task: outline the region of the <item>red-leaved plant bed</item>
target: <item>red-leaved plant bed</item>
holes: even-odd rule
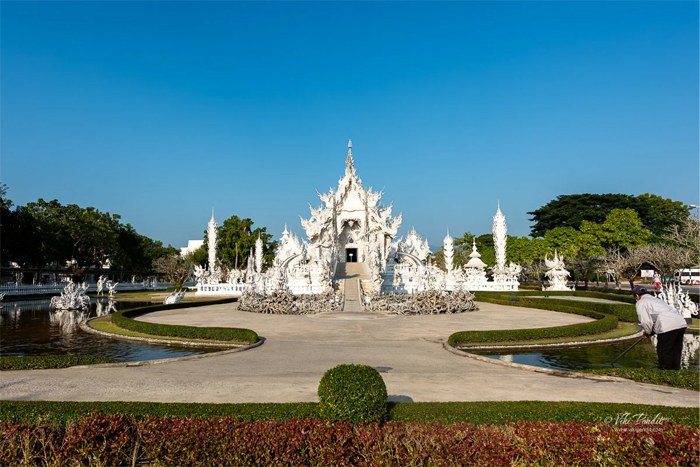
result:
[[[487,425],[398,422],[362,424],[316,420],[297,420],[258,422],[240,422],[228,418],[208,419],[165,417],[137,419],[130,416],[93,414],[65,427],[0,423],[0,465],[134,465],[138,463],[173,466],[296,466],[300,465],[353,466],[394,465],[398,466],[513,465],[698,465],[699,428],[668,424],[620,426],[574,422],[521,422],[495,426]]]

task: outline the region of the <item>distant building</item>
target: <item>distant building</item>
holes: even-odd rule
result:
[[[187,254],[192,253],[196,250],[203,246],[204,242],[204,240],[189,240],[188,243],[187,247],[181,247],[180,249],[182,257],[183,256]]]

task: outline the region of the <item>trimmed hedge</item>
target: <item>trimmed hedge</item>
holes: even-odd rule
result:
[[[73,366],[107,363],[117,363],[120,361],[112,358],[87,355],[48,355],[44,356],[4,356],[0,358],[0,370],[24,370],[65,368]]]
[[[669,386],[672,387],[700,391],[700,378],[697,371],[685,370],[676,370],[674,371],[668,370],[633,368],[604,368],[600,369],[578,370],[586,373],[599,374],[630,379],[637,382]]]
[[[526,401],[480,401],[476,402],[452,402],[410,403],[388,402],[387,407],[387,420],[392,421],[489,424],[500,425],[508,422],[527,421],[538,421],[599,423],[623,413],[655,415],[659,414],[674,424],[700,426],[700,415],[696,407],[674,407],[634,404],[574,402]],[[0,401],[0,421],[34,425],[43,423],[64,426],[91,413],[108,414],[123,414],[140,419],[150,417],[179,417],[212,418],[227,417],[241,421],[282,421],[292,419],[318,419],[319,403],[274,403],[240,404],[121,402],[79,402],[33,401]]]
[[[496,298],[501,299],[510,295],[521,296],[570,296],[594,298],[617,301],[634,305],[636,301],[629,291],[623,294],[614,294],[592,291],[552,291],[530,290],[521,290],[516,292],[496,292],[480,291],[474,292],[476,296],[476,300],[480,300],[479,297]]]
[[[138,321],[131,319],[138,316],[157,311],[205,306],[214,304],[231,303],[238,299],[223,299],[214,301],[182,303],[176,304],[148,306],[119,311],[111,315],[112,323],[119,327],[136,332],[160,336],[200,339],[252,344],[258,341],[258,335],[252,330],[241,328],[209,327],[200,327],[160,324]]]
[[[554,306],[557,302],[570,304],[575,303],[574,307],[582,308],[601,313],[617,316],[619,320],[634,323],[638,323],[638,318],[635,307],[633,305],[623,304],[617,304],[582,301],[571,301],[567,302],[560,299],[537,298],[536,301],[547,303]],[[519,301],[527,300],[527,298],[519,298]]]
[[[319,416],[324,419],[340,421],[348,421],[358,423],[383,421],[386,417],[387,393],[385,383],[377,370],[367,365],[342,364],[326,371],[320,382],[318,389],[319,401]]]
[[[671,425],[667,423],[638,425],[630,423],[619,426],[607,424],[532,422],[509,423],[504,426],[400,422],[359,424],[313,420],[289,420],[282,422],[239,422],[229,419],[153,418],[138,420],[122,415],[92,415],[65,429],[44,425],[36,427],[19,424],[0,424],[0,462],[4,465],[170,465],[193,466],[229,465],[234,466],[328,466],[350,465],[359,467],[385,465],[532,465],[608,466],[629,465],[697,465],[700,430],[696,427]]]
[[[618,318],[613,315],[604,314],[584,307],[579,307],[579,302],[573,303],[568,303],[557,300],[527,299],[517,297],[515,301],[501,300],[482,296],[476,300],[498,304],[542,309],[581,315],[596,319],[592,322],[554,327],[512,330],[476,331],[465,331],[457,332],[449,336],[448,341],[449,346],[455,347],[469,343],[493,343],[524,340],[534,340],[567,337],[575,337],[601,333],[616,328],[618,323]]]

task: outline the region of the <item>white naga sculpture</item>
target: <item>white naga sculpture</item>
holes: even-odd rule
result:
[[[564,258],[559,256],[555,248],[554,257],[550,260],[546,254],[545,259],[545,264],[548,269],[545,273],[545,276],[549,279],[550,285],[549,287],[542,287],[542,291],[569,291],[572,289],[567,287],[567,281],[570,274],[568,270],[565,267]]]
[[[180,302],[185,295],[186,293],[186,289],[182,289],[184,290],[175,290],[164,299],[163,304],[171,304],[180,303]]]
[[[63,292],[61,292],[60,296],[55,296],[51,298],[50,306],[55,309],[62,310],[72,310],[76,309],[89,308],[90,304],[90,299],[87,295],[87,291],[89,286],[85,283],[77,285],[70,280],[66,285]]]

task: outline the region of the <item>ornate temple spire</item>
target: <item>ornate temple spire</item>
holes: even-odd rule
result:
[[[449,229],[447,229],[447,234],[443,242],[443,249],[445,262],[445,266],[448,273],[453,270],[453,255],[454,251],[453,244],[453,240],[449,233]]]
[[[218,226],[216,221],[214,217],[214,209],[212,206],[212,216],[208,224],[208,230],[207,234],[208,238],[208,255],[209,271],[211,272],[215,270],[216,260],[217,242]]]
[[[470,268],[477,268],[481,269],[486,267],[487,265],[480,259],[481,255],[477,251],[475,242],[475,238],[473,238],[473,250],[469,257],[471,258],[465,266],[465,267]]]
[[[259,236],[255,242],[255,269],[257,273],[262,273],[263,253],[263,242],[259,232]]]
[[[349,139],[348,146],[348,154],[346,160],[346,174],[354,173],[355,172],[353,159],[352,156],[352,143],[351,139]]]
[[[507,228],[505,218],[500,209],[500,202],[499,200],[497,212],[493,219],[493,226],[492,230],[496,260],[496,268],[500,271],[505,267],[506,259]]]

